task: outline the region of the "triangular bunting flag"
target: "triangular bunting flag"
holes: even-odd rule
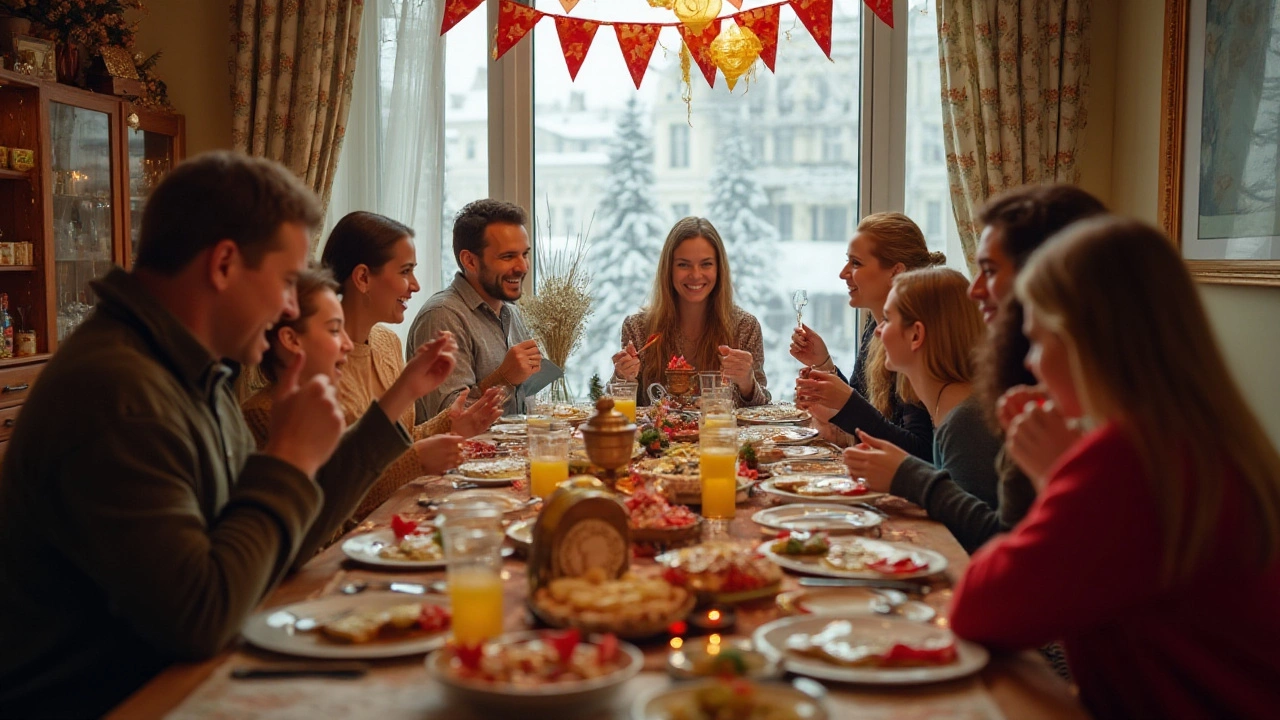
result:
[[[779,28],[779,5],[770,5],[753,9],[733,16],[734,20],[740,25],[752,31],[759,39],[762,45],[760,57],[771,72],[775,71],[778,32]]]
[[[893,29],[893,17],[892,0],[864,0],[866,6],[889,27]]]
[[[511,0],[501,0],[493,56],[493,60],[498,60],[512,47],[525,37],[544,15],[538,11],[530,7],[516,3]]]
[[[483,4],[485,0],[445,0],[445,4],[441,30],[442,35],[454,26],[478,7]]]
[[[592,21],[556,16],[555,22],[565,59],[571,78],[575,80],[600,24]]]
[[[635,86],[639,89],[662,28],[661,25],[617,23],[614,28],[623,57],[633,79]]]
[[[717,19],[705,26],[700,33],[693,33],[683,24],[679,26],[679,31],[689,49],[693,59],[700,69],[709,85],[714,88],[717,69],[710,55],[710,45],[720,33],[721,19]]]
[[[736,10],[741,10],[743,0],[727,0],[730,4],[734,6]]]
[[[570,13],[575,8],[579,1],[580,0],[559,0],[564,9],[566,13]]]
[[[792,8],[829,59],[831,58],[832,39],[831,34],[833,10],[833,0],[791,0]]]

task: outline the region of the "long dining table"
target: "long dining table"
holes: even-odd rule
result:
[[[448,718],[462,720],[486,717],[475,709],[450,704],[444,690],[429,677],[422,655],[371,662],[370,672],[354,680],[306,677],[245,680],[232,678],[232,669],[279,665],[297,660],[238,643],[206,662],[173,664],[112,711],[111,718],[285,718],[354,717],[396,720],[403,718]],[[984,671],[969,678],[928,685],[894,688],[828,683],[825,699],[832,718],[995,720],[999,718],[1075,718],[1088,717],[1064,680],[1057,676],[1039,653],[1031,651],[1013,654],[994,654]],[[884,539],[936,550],[948,559],[948,569],[933,581],[933,590],[922,598],[938,611],[937,624],[945,626],[951,588],[968,565],[968,556],[942,523],[929,520],[920,508],[890,496],[877,502],[888,516],[879,528]],[[334,594],[347,582],[396,580],[427,582],[444,579],[444,570],[429,572],[386,572],[359,565],[346,558],[338,542],[327,548],[273,590],[261,605],[262,610]],[[672,682],[665,670],[669,648],[664,637],[640,646],[645,656],[644,670],[621,687],[612,705],[587,718],[626,718],[636,697]],[[440,499],[454,490],[446,478],[430,477],[409,482],[351,533],[389,527],[393,515],[422,516],[421,495]],[[526,606],[527,578],[523,560],[514,556],[504,562],[504,626],[509,632],[535,627]],[[757,492],[739,505],[727,532],[736,539],[759,541],[764,537],[759,526],[750,519],[757,510],[777,504],[777,498]],[[735,636],[749,636],[756,627],[782,616],[772,597],[739,605]],[[797,589],[798,577],[785,573],[782,591]],[[507,491],[527,498],[527,490],[512,488]],[[633,565],[653,564],[652,559],[635,559]],[[535,515],[538,508],[530,507],[523,516]]]

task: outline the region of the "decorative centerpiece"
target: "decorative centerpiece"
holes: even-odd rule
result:
[[[683,356],[673,356],[664,371],[665,385],[655,383],[649,386],[648,393],[652,405],[657,405],[665,399],[670,403],[679,407],[692,407],[695,403],[696,378],[698,374],[698,370],[689,364]]]
[[[590,290],[592,278],[586,263],[589,246],[587,234],[580,232],[574,242],[564,249],[550,250],[552,243],[539,238],[535,245],[538,254],[537,292],[524,294],[519,303],[524,318],[530,330],[539,341],[547,359],[562,369],[566,367],[569,357],[580,345],[593,310],[593,300]],[[569,402],[572,398],[565,377],[560,377],[550,385],[550,399],[554,402]],[[552,237],[551,228],[548,222],[546,237]]]
[[[614,407],[614,400],[610,397],[602,397],[596,404],[596,413],[585,423],[580,426],[587,455],[593,464],[605,470],[607,476],[604,480],[610,489],[615,489],[619,470],[626,467],[631,461],[634,448],[636,425]]]

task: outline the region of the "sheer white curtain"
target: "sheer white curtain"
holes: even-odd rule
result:
[[[423,289],[412,298],[405,322],[395,329],[403,340],[413,317],[426,299],[440,288],[441,234],[444,158],[444,38],[439,34],[444,4],[434,0],[381,0],[366,5],[365,13],[377,12],[377,18],[366,17],[356,71],[350,118],[325,223],[326,233],[344,214],[356,210],[371,210],[404,222],[415,229],[418,266],[416,276]]]

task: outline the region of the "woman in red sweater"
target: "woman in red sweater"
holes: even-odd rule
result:
[[[1026,312],[1025,331],[1031,344],[1026,362],[1064,416],[1079,418],[1090,431],[1047,473],[1038,498],[1021,526],[976,554],[955,593],[949,622],[958,635],[1001,649],[1031,648],[1061,639],[1086,706],[1101,718],[1274,717],[1280,702],[1280,458],[1243,399],[1218,350],[1192,280],[1172,244],[1157,230],[1136,221],[1107,217],[1073,225],[1034,254],[1015,285]],[[1029,439],[1050,414],[1031,403],[1010,427],[1005,446],[1014,457],[1034,452]]]

